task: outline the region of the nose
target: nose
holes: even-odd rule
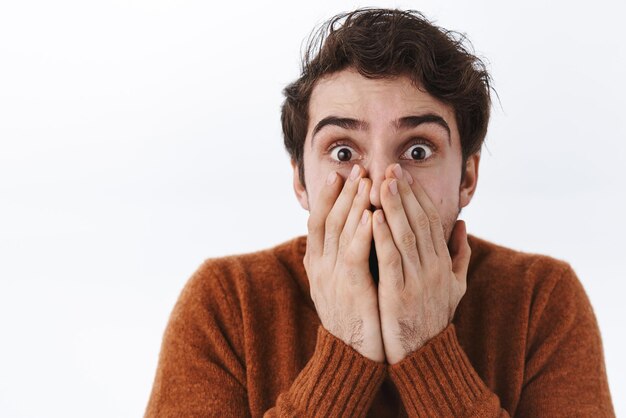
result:
[[[377,159],[379,160],[371,160],[369,164],[365,164],[364,168],[366,172],[366,176],[372,180],[372,186],[370,190],[370,210],[382,209],[382,205],[380,199],[380,190],[385,179],[386,173],[390,171],[395,162],[392,160]]]

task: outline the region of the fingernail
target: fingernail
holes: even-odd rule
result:
[[[366,224],[369,216],[367,210],[364,210],[361,220],[361,224]]]
[[[376,218],[378,223],[380,224],[384,223],[385,219],[383,211],[379,211],[377,214]]]
[[[358,165],[354,165],[351,172],[349,177],[350,177],[351,180],[355,180],[358,176],[360,171],[360,167]]]
[[[397,179],[396,181],[395,179],[390,182],[389,183],[389,189],[393,195],[396,195],[398,192],[397,183]]]
[[[399,164],[396,164],[393,168],[392,170],[394,174],[397,179],[401,179],[402,177],[402,169]]]
[[[365,186],[365,181],[364,179],[360,179],[359,183],[358,190],[357,194],[361,194]]]
[[[328,176],[326,181],[327,185],[331,185],[335,182],[337,177],[337,173],[334,171],[332,171]]]
[[[407,181],[409,184],[413,184],[414,181],[412,176],[411,176],[410,172],[406,171],[405,170]]]

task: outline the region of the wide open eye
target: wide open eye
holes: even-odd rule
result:
[[[416,161],[422,161],[430,158],[434,151],[432,146],[424,143],[416,143],[411,146],[407,150],[404,155],[408,155],[408,159]]]
[[[331,158],[336,162],[341,163],[346,162],[344,163],[350,162],[354,154],[354,150],[350,147],[344,144],[336,144],[331,147],[330,152]]]

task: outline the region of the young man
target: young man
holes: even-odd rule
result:
[[[310,212],[307,235],[255,253],[206,260],[185,286],[165,332],[157,373],[146,416],[500,416],[613,416],[599,332],[594,315],[580,282],[568,264],[549,257],[517,252],[467,234],[464,222],[456,220],[462,208],[469,204],[476,188],[481,146],[486,134],[490,108],[489,77],[482,63],[464,48],[460,38],[429,23],[419,13],[365,8],[330,20],[306,54],[301,77],[286,88],[282,117],[285,144],[293,163],[295,193],[303,208]]]

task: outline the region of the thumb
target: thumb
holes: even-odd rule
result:
[[[471,254],[471,250],[468,241],[465,222],[462,220],[457,220],[453,230],[451,236],[449,249],[452,263],[452,270],[456,277],[463,280],[466,278]]]

